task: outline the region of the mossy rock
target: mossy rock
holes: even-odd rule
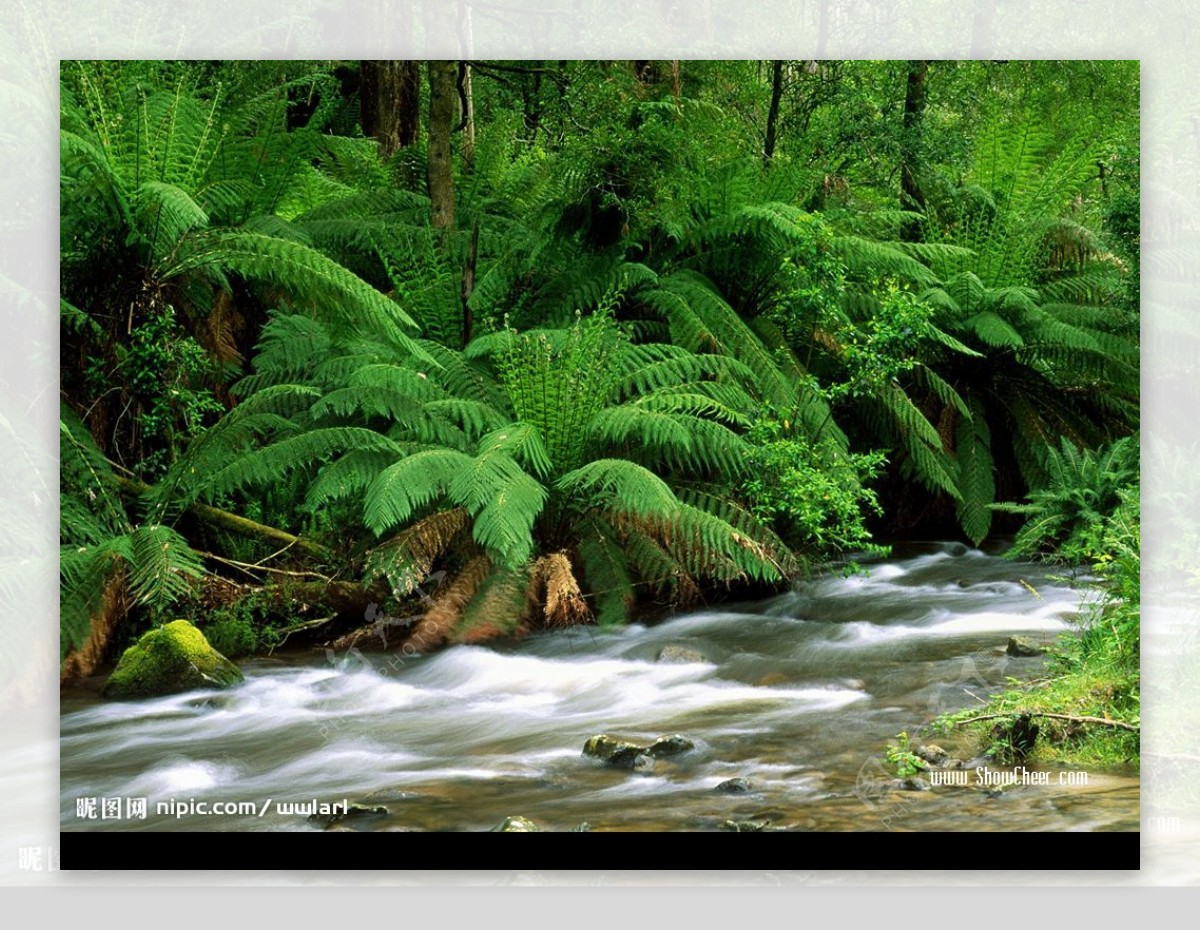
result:
[[[621,769],[640,771],[648,771],[653,768],[655,759],[678,755],[694,749],[694,743],[689,739],[678,734],[660,737],[654,744],[647,746],[623,740],[604,734],[600,734],[587,739],[582,754],[601,760],[608,766]]]
[[[645,752],[647,747],[616,738],[605,734],[599,734],[589,738],[584,745],[583,754],[608,762],[615,757],[622,758]]]
[[[235,664],[211,647],[201,631],[185,620],[177,620],[146,633],[123,653],[116,668],[106,682],[102,693],[106,697],[118,699],[144,698],[177,693],[200,688],[217,689],[229,687],[243,680],[242,674]]]

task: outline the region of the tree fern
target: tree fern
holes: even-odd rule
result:
[[[256,373],[241,386],[266,383],[227,418],[263,416],[276,400],[307,404],[257,436],[258,447],[241,451],[211,473],[204,493],[226,493],[269,483],[294,470],[307,478],[309,507],[361,500],[363,525],[387,540],[368,556],[368,571],[403,592],[413,589],[441,561],[466,545],[487,554],[488,576],[477,580],[479,598],[488,601],[523,577],[527,602],[542,604],[541,623],[585,618],[595,578],[619,592],[596,607],[607,623],[635,590],[633,578],[653,572],[629,556],[625,545],[648,546],[683,575],[646,580],[692,597],[697,580],[777,582],[797,565],[781,541],[726,499],[700,491],[701,481],[724,487],[745,469],[746,447],[737,430],[747,423],[751,369],[726,356],[695,355],[676,345],[633,345],[606,315],[579,319],[563,330],[502,331],[477,338],[462,352],[427,342],[440,365],[425,370],[421,361],[398,346],[348,352],[354,337],[281,317],[268,328]],[[693,490],[685,503],[671,489],[684,475]],[[583,540],[579,533],[599,534],[608,526],[610,546]],[[300,361],[300,346],[323,346],[323,356]],[[448,614],[437,622],[449,636],[460,622]],[[270,383],[291,373],[307,380],[297,385]],[[475,616],[474,594],[457,606]]]
[[[122,584],[133,604],[156,608],[166,607],[191,590],[192,583],[204,573],[201,560],[177,531],[163,524],[131,522],[116,491],[116,480],[109,465],[77,418],[64,407],[60,423],[62,462],[60,578],[60,660],[84,645],[99,630],[102,637],[95,650],[99,655],[113,619],[101,615],[112,584]]]

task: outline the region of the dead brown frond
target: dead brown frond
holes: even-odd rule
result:
[[[950,452],[954,451],[954,438],[958,417],[958,410],[952,405],[946,405],[941,411],[936,427],[943,451]]]
[[[129,610],[130,605],[125,582],[125,571],[118,568],[105,584],[97,613],[91,619],[90,634],[84,644],[77,650],[71,652],[60,666],[60,685],[70,680],[92,675],[103,662],[106,648],[113,631]]]
[[[496,567],[478,588],[477,595],[464,612],[462,621],[452,632],[451,641],[462,643],[474,643],[512,634],[529,618],[537,607],[537,602],[531,596],[533,585],[528,567],[513,569]]]
[[[531,588],[539,589],[544,592],[543,613],[545,624],[551,627],[565,627],[589,622],[592,618],[569,558],[563,551],[540,557],[535,564]]]
[[[464,608],[472,601],[480,587],[492,572],[492,563],[490,558],[485,554],[474,557],[446,586],[445,591],[434,603],[419,622],[409,642],[421,652],[426,652],[444,643],[462,620]]]
[[[219,363],[240,365],[244,360],[238,348],[237,342],[238,336],[245,326],[245,320],[235,307],[232,296],[228,292],[220,291],[214,301],[212,309],[205,321],[202,341]]]

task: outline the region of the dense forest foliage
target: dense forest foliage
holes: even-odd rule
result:
[[[1095,565],[1112,580],[1112,603],[1137,605],[1139,77],[1135,62],[769,61],[216,62],[63,62],[61,80],[62,653],[65,674],[88,673],[153,622],[191,616],[227,655],[262,652],[297,634],[335,642],[434,645],[575,623],[615,624],[716,598],[770,590],[829,560],[915,535],[982,542],[1016,532],[1017,551]],[[1089,652],[1137,673],[1137,617],[1135,605],[1117,619]]]

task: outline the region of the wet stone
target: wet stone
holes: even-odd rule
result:
[[[1030,657],[1042,655],[1045,650],[1037,643],[1025,637],[1013,636],[1009,638],[1005,651],[1007,655],[1015,657]]]
[[[763,832],[767,830],[770,825],[769,821],[763,820],[726,820],[721,824],[721,829],[730,832]]]
[[[659,737],[645,752],[654,758],[664,758],[684,753],[692,750],[696,747],[692,740],[679,734]]]
[[[895,790],[912,791],[929,791],[933,788],[928,781],[918,777],[895,778],[891,783],[890,787]]]
[[[718,793],[727,794],[738,794],[750,792],[754,790],[754,783],[749,779],[742,777],[735,777],[724,781],[717,785],[713,790]]]
[[[934,744],[926,744],[912,750],[914,755],[933,766],[937,767],[941,767],[958,760],[953,760],[949,753],[941,747]]]
[[[528,819],[520,816],[509,816],[501,824],[494,828],[491,832],[543,832],[535,823]]]
[[[350,803],[345,811],[328,814],[318,813],[311,814],[308,818],[309,822],[323,824],[327,830],[338,828],[342,830],[355,829],[373,821],[386,817],[389,813],[388,807],[380,805],[367,805],[356,803]],[[352,821],[352,824],[346,824],[345,821]]]
[[[673,664],[705,663],[709,661],[705,655],[696,649],[676,644],[669,644],[661,649],[657,657],[658,663]]]

